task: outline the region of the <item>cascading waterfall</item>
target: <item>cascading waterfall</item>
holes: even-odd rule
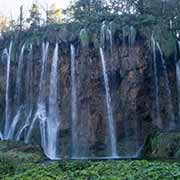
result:
[[[113,43],[113,29],[103,21],[101,29],[100,62],[94,61],[99,66],[94,69],[92,61],[87,61],[87,66],[91,69],[84,75],[87,77],[79,77],[79,72],[83,72],[84,65],[83,62],[76,61],[76,50],[72,43],[70,47],[71,55],[71,61],[64,63],[62,68],[63,78],[69,82],[59,81],[63,83],[62,88],[58,91],[58,82],[59,76],[58,72],[59,58],[59,43],[55,45],[52,62],[48,63],[49,42],[42,44],[42,55],[40,67],[40,75],[37,75],[39,66],[39,62],[33,61],[33,49],[31,43],[29,51],[28,61],[24,63],[24,53],[25,45],[21,48],[21,52],[19,59],[17,73],[15,97],[16,103],[12,104],[13,120],[9,121],[11,107],[9,104],[10,100],[9,96],[10,66],[12,43],[10,44],[9,51],[5,50],[4,53],[7,57],[6,94],[6,109],[4,134],[0,134],[0,139],[14,139],[17,141],[23,140],[29,144],[31,139],[36,141],[36,135],[34,132],[40,133],[41,146],[46,156],[53,160],[61,159],[61,157],[71,157],[72,159],[105,158],[125,158],[136,157],[140,154],[142,147],[142,142],[143,138],[139,137],[145,133],[140,129],[142,125],[138,118],[136,111],[138,111],[140,106],[133,99],[131,109],[129,107],[128,101],[132,97],[124,98],[126,104],[124,109],[130,109],[134,114],[132,118],[116,109],[121,106],[121,102],[112,103],[113,98],[117,98],[121,101],[119,89],[121,80],[117,83],[111,94],[110,80],[108,76],[109,70],[112,78],[122,78],[116,75],[116,71],[121,71],[121,66],[124,67],[126,62],[121,62],[117,68],[111,69],[114,64],[118,64],[113,56],[115,52],[114,47],[117,47]],[[165,76],[166,91],[168,96],[170,122],[174,123],[170,125],[170,129],[174,128],[175,122],[172,103],[170,86],[165,61],[159,44],[155,42],[153,35],[151,38],[152,44],[155,82],[156,100],[156,122],[159,128],[163,128],[162,120],[160,114],[160,84],[158,76],[157,59],[157,51],[159,50]],[[126,47],[130,53],[134,46],[136,34],[135,29],[131,26],[131,34],[129,34],[129,50],[128,46],[121,48],[126,50]],[[87,84],[92,81],[92,89],[88,88],[87,96],[84,97],[84,90],[78,86],[77,79],[81,79],[85,80]],[[178,62],[176,66],[179,95],[180,93],[180,63]],[[113,117],[122,118],[122,122],[118,119],[118,127],[122,128],[122,132],[118,133],[116,137],[116,121]],[[58,100],[58,92],[64,92],[62,101],[62,105]],[[80,33],[82,37],[81,40],[88,34],[84,28]],[[81,41],[82,47],[87,48],[89,44],[85,41]],[[125,129],[123,126],[123,119],[125,115],[129,120],[124,123]],[[33,80],[40,76],[38,86]],[[71,125],[68,120],[69,113],[71,107]],[[102,92],[101,75],[103,79],[104,96]],[[38,91],[36,103],[34,103],[36,92],[36,86]],[[106,50],[108,50],[107,54],[110,62],[106,61]],[[22,76],[24,71],[23,66],[26,71],[24,79]],[[81,102],[82,111],[77,108]],[[81,138],[87,130],[86,138]],[[103,96],[105,98],[104,105],[101,101]],[[125,57],[127,59],[131,57],[133,53]],[[128,30],[125,36],[127,42]],[[86,122],[89,128],[84,128]],[[136,92],[132,91],[135,95],[133,98],[136,98]],[[87,112],[87,119],[83,120]],[[107,112],[103,114],[104,107]],[[25,85],[25,90],[20,86]],[[77,72],[77,66],[81,71]],[[70,75],[67,74],[70,67]],[[113,81],[111,81],[112,87],[114,87]],[[90,157],[82,157],[88,154]],[[132,68],[137,67],[134,63]],[[92,94],[95,96],[90,100]],[[121,134],[125,137],[119,138]],[[129,80],[135,75],[132,74]],[[68,153],[71,148],[71,154]],[[68,106],[67,110],[63,109]],[[82,140],[84,144],[81,146]],[[127,70],[125,67],[125,74]],[[71,91],[70,96],[68,93]]]
[[[49,109],[47,123],[47,156],[51,159],[59,159],[57,149],[58,138],[58,134],[60,123],[60,122],[58,114],[57,91],[58,73],[58,43],[56,43],[56,46],[54,51],[53,60],[51,68],[50,82],[50,86],[49,105]]]
[[[170,29],[173,29],[173,21],[171,19],[169,22]]]
[[[25,44],[24,44],[21,49],[19,60],[18,65],[17,74],[16,85],[15,98],[17,106],[17,109],[20,104],[21,92],[22,86],[21,88],[22,82],[22,74],[23,68],[24,54]]]
[[[9,129],[8,134],[6,138],[8,139],[12,139],[18,122],[19,122],[20,117],[22,109],[21,102],[20,103],[21,99],[21,92],[22,86],[21,88],[22,82],[22,76],[23,66],[24,54],[25,44],[24,44],[21,49],[20,57],[19,58],[17,74],[16,85],[15,97],[16,103],[17,114],[15,116],[12,121],[12,123]]]
[[[168,76],[167,69],[164,57],[163,58],[163,53],[158,42],[157,41],[157,46],[160,53],[161,58],[159,59],[161,59],[164,72],[165,78],[165,84],[167,93],[167,97],[169,109],[168,110],[170,117],[170,123],[169,130],[171,130],[175,128],[175,119],[173,111],[172,98],[171,92],[169,79]]]
[[[129,37],[128,35],[129,43],[129,47],[133,47],[135,43],[136,37],[136,29],[132,26],[130,26],[129,31]]]
[[[179,112],[178,116],[180,121],[180,62],[179,60],[176,64],[176,71],[177,85],[178,99],[178,114]]]
[[[180,122],[180,60],[178,60],[178,62],[176,64],[176,73],[177,85],[178,99],[178,118]],[[178,41],[178,48],[180,51],[180,41]]]
[[[109,130],[110,142],[111,154],[112,158],[114,158],[118,157],[117,152],[116,136],[114,124],[113,114],[111,102],[110,90],[109,86],[108,77],[107,73],[105,60],[104,55],[103,49],[101,47],[100,49],[101,61],[103,70],[103,74],[105,87],[106,95],[107,115],[108,113],[108,126]]]
[[[79,149],[78,142],[77,125],[77,97],[76,80],[76,69],[75,65],[76,67],[75,58],[75,48],[71,43],[71,99],[72,97],[71,102],[71,110],[72,126],[72,158],[77,158]]]
[[[155,86],[155,97],[156,113],[156,122],[155,122],[158,127],[161,128],[162,128],[162,120],[160,114],[160,109],[159,94],[159,88],[158,73],[157,69],[156,54],[156,43],[154,39],[154,37],[152,34],[151,39],[152,44],[153,56],[153,60],[154,70]]]
[[[8,133],[7,140],[12,140],[13,138],[14,133],[18,122],[19,121],[22,109],[22,108],[21,106],[13,119],[10,129]]]
[[[45,139],[46,139],[45,133],[46,135],[45,128],[47,117],[46,109],[45,104],[45,81],[45,75],[47,63],[48,54],[49,44],[47,41],[46,46],[43,42],[42,49],[42,57],[41,72],[39,88],[39,94],[37,106],[37,109],[33,119],[27,133],[27,136],[25,138],[25,143],[29,143],[30,139],[30,137],[32,133],[35,123],[37,120],[38,118],[40,121],[40,127],[42,146],[46,152],[45,148],[46,147],[46,143]]]
[[[105,43],[107,30],[106,21],[103,21],[102,24],[101,28],[101,32],[100,35],[101,33],[100,39],[100,43],[102,48],[106,47],[105,46]]]
[[[46,136],[47,132],[46,131],[47,119],[46,102],[46,97],[45,93],[46,85],[46,72],[48,56],[49,44],[49,42],[47,42],[45,46],[44,42],[43,45],[42,60],[41,75],[39,89],[39,95],[37,107],[37,111],[34,118],[32,123],[32,127],[33,127],[37,119],[39,120],[40,131],[41,135],[41,145],[43,149],[45,154],[48,156],[47,149],[47,141]]]
[[[0,132],[0,140],[3,140],[4,139],[3,136],[2,132]]]
[[[107,29],[109,36],[110,47],[110,51],[111,61],[113,58],[113,41],[112,32],[110,28]]]
[[[30,49],[29,53],[27,69],[26,78],[26,98],[27,102],[26,109],[27,112],[26,113],[25,122],[24,120],[22,128],[20,128],[17,134],[16,140],[19,141],[24,131],[29,127],[30,123],[30,119],[32,115],[33,105],[32,98],[33,100],[33,59],[32,44],[30,44]]]
[[[103,71],[104,82],[105,86],[106,96],[106,102],[108,118],[108,125],[110,141],[111,155],[114,158],[118,157],[117,152],[117,148],[116,135],[115,131],[113,115],[112,106],[111,97],[110,93],[109,82],[107,73],[106,66],[103,49],[105,48],[105,42],[107,34],[109,35],[110,42],[111,54],[112,52],[112,44],[113,46],[112,34],[111,30],[106,26],[106,22],[104,20],[101,27],[101,45],[100,52],[101,60]],[[112,54],[111,55],[112,57]]]
[[[7,61],[7,65],[6,80],[6,88],[5,103],[5,120],[4,135],[5,140],[6,138],[7,137],[10,126],[9,116],[10,112],[9,111],[9,92],[10,76],[10,68],[11,54],[13,42],[11,41],[9,48],[8,56]]]

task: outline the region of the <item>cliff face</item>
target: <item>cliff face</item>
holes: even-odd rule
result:
[[[155,119],[155,85],[154,81],[153,56],[144,43],[137,43],[132,47],[116,45],[113,46],[113,52],[111,53],[109,48],[105,48],[105,58],[110,88],[110,92],[112,100],[112,108],[114,120],[115,133],[117,138],[117,147],[118,155],[122,157],[136,156],[141,148],[147,135],[151,133],[153,129],[157,127]],[[78,139],[76,147],[78,157],[107,157],[111,156],[109,144],[110,139],[109,137],[106,100],[106,95],[102,69],[102,65],[100,59],[99,50],[91,48],[81,48],[76,45],[75,70],[77,94],[77,123],[76,130]],[[60,124],[57,142],[59,154],[63,158],[70,157],[72,149],[72,131],[71,108],[71,68],[70,45],[68,46],[59,48],[58,75],[58,111]],[[39,91],[39,85],[41,70],[41,52],[40,47],[33,47],[33,114],[35,113],[37,106],[37,102]],[[10,98],[11,120],[16,113],[13,104],[15,104],[14,94],[15,88],[15,82],[17,74],[17,61],[11,63],[10,84]],[[52,60],[52,50],[55,46],[50,44],[48,60],[45,82],[45,103],[48,112],[48,103],[50,75]],[[24,63],[21,100],[23,105],[26,105],[28,97],[25,97],[26,85],[30,82],[27,82],[27,73],[28,49],[24,57]],[[1,112],[4,112],[5,78],[6,80],[6,64],[2,64],[0,78],[0,87],[1,92],[0,105]],[[171,82],[176,80],[175,70],[175,66],[171,65],[168,69],[172,92],[174,106],[177,107],[177,101],[176,83]],[[168,122],[167,116],[163,109],[164,107],[167,112],[166,94],[162,79],[160,88],[161,106],[161,113],[165,127]],[[40,142],[40,121],[36,121],[32,134],[31,142],[35,143]],[[21,115],[20,120],[15,131],[17,133],[19,128],[23,123],[25,115]],[[26,135],[26,130],[21,138],[23,140]],[[160,79],[163,78],[163,74],[160,74]],[[2,116],[2,127],[4,117]],[[34,118],[32,114],[31,121]],[[177,112],[177,108],[173,109]]]

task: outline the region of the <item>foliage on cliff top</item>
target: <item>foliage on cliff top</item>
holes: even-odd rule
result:
[[[43,19],[40,13],[40,6],[33,4],[30,10],[30,17],[26,20],[30,23],[23,26],[23,23],[15,25],[13,24],[8,30],[3,33],[2,40],[8,42],[12,37],[19,47],[20,42],[33,42],[38,43],[44,40],[64,42],[73,42],[79,40],[79,33],[82,28],[86,29],[90,37],[96,37],[99,41],[99,35],[102,23],[104,20],[108,23],[113,22],[114,33],[113,35],[117,38],[121,39],[123,29],[132,26],[136,28],[145,39],[149,40],[153,32],[156,40],[159,42],[165,55],[168,57],[172,54],[176,46],[176,36],[180,31],[180,0],[175,0],[169,1],[155,0],[151,1],[147,0],[103,0],[76,0],[68,8],[60,13],[61,17],[61,21],[56,21],[58,18],[56,13],[58,9],[47,11],[46,15],[46,19]],[[51,13],[57,16],[48,17]],[[6,43],[2,43],[4,46]]]

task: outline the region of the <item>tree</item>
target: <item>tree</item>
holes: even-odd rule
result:
[[[23,25],[23,6],[21,6],[20,9],[20,26],[19,24],[20,28],[20,31],[22,31]]]
[[[33,29],[34,28],[36,28],[40,26],[41,18],[40,9],[38,5],[34,3],[33,3],[31,8],[29,12],[30,12],[30,16],[27,20],[28,23],[30,23],[30,27]]]
[[[57,8],[55,3],[53,3],[50,7],[50,9],[48,11],[47,22],[50,23],[58,23],[62,22],[62,10],[58,8]]]
[[[81,0],[77,1],[71,6],[69,10],[72,15],[71,18],[76,21],[83,23],[86,23],[86,21],[93,19],[100,15],[105,9],[104,2],[103,4],[102,0]]]
[[[1,33],[4,32],[8,30],[10,26],[10,22],[9,18],[6,17],[2,15],[0,15],[0,31]]]

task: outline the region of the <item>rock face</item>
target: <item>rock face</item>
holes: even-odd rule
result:
[[[132,48],[125,45],[118,45],[114,44],[112,56],[108,47],[105,48],[105,57],[110,87],[110,92],[112,99],[112,108],[114,117],[117,141],[118,156],[125,157],[136,156],[141,148],[146,138],[156,126],[154,122],[155,110],[155,89],[152,54],[145,45],[145,43],[137,42]],[[108,135],[107,112],[105,98],[105,90],[102,70],[102,66],[100,60],[99,50],[94,48],[81,48],[76,44],[76,76],[78,120],[77,124],[78,146],[78,157],[106,157],[111,156],[108,144],[110,140]],[[59,50],[58,81],[58,103],[60,118],[60,129],[59,133],[58,144],[61,158],[71,157],[71,124],[71,91],[70,45],[66,46],[60,46]],[[40,47],[33,46],[33,55],[33,112],[35,112],[38,96],[40,73],[41,56]],[[48,104],[50,72],[52,60],[52,48],[54,48],[54,44],[50,44],[50,49],[46,74],[46,105]],[[16,74],[17,65],[16,61],[12,63],[11,72],[11,97],[10,101],[12,106],[14,99],[14,85]],[[0,79],[0,89],[3,95],[0,99],[0,111],[4,112],[4,102],[3,97],[5,93],[3,89],[4,85],[5,73],[2,73],[5,69],[2,64]],[[40,142],[39,122],[37,121],[31,137],[31,142],[34,143]],[[162,107],[161,112],[163,119],[166,119],[163,108],[166,108],[165,99],[165,93],[163,89],[164,86],[161,80],[161,91],[160,95],[162,100],[161,103]],[[176,84],[172,82],[173,100],[175,111],[177,111],[177,99]],[[176,77],[173,64],[168,70],[170,75],[169,78],[175,81]],[[23,81],[23,87],[27,83],[25,77]],[[24,62],[28,61],[26,55]],[[160,78],[163,78],[163,74],[160,74]],[[24,121],[22,116],[21,122]],[[24,70],[26,72],[26,65]]]

